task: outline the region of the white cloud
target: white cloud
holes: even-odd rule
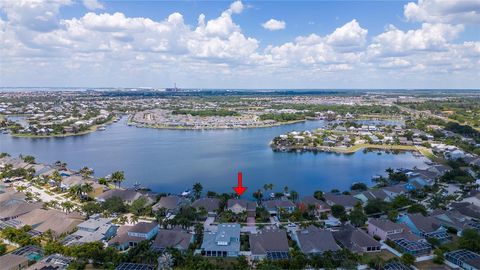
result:
[[[477,24],[480,23],[480,1],[476,0],[418,0],[418,3],[410,2],[404,6],[404,16],[410,21],[437,23],[473,23]]]
[[[104,5],[100,2],[97,0],[83,0],[83,3],[86,8],[90,10],[104,9]]]
[[[238,14],[242,12],[244,8],[243,3],[240,1],[237,1],[233,2],[230,6],[229,12],[230,10],[233,13]]]
[[[268,30],[273,31],[285,29],[286,25],[287,24],[283,21],[274,19],[271,19],[262,24],[262,27]]]
[[[370,84],[393,87],[412,86],[416,83],[443,82],[447,77],[452,82],[439,84],[444,87],[460,82],[464,85],[479,85],[475,79],[480,73],[480,42],[474,40],[455,43],[463,30],[464,26],[445,23],[423,23],[420,28],[402,30],[390,25],[382,34],[369,38],[367,29],[362,28],[357,20],[353,20],[323,35],[312,33],[275,45],[264,44],[260,50],[261,40],[245,34],[233,18],[244,9],[242,2],[234,2],[216,17],[208,18],[200,13],[197,25],[188,25],[183,15],[177,11],[161,20],[141,17],[130,17],[123,13],[88,12],[82,16],[72,18],[58,19],[62,6],[70,4],[67,0],[50,1],[30,0],[0,2],[1,12],[7,16],[0,17],[0,65],[9,66],[8,70],[2,70],[2,84],[83,85],[110,85],[127,86],[142,85],[165,86],[175,81],[195,87],[370,87]]]
[[[359,46],[363,46],[366,42],[366,38],[368,30],[361,28],[358,22],[354,19],[341,27],[336,29],[332,34],[328,35],[326,39],[328,43],[334,46],[351,47]]]

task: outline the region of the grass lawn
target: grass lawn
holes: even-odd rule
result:
[[[415,263],[414,266],[419,269],[439,270],[446,270],[453,269],[445,265],[441,265],[433,263],[432,259],[427,261],[419,262],[420,263]]]

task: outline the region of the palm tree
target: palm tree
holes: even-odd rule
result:
[[[260,189],[257,190],[257,191],[253,193],[253,197],[260,203],[263,197],[263,195]]]
[[[294,200],[294,202],[297,201],[298,197],[298,193],[296,191],[292,190],[290,194],[292,196],[290,196],[293,202]]]
[[[61,203],[61,205],[65,212],[69,213],[71,209],[75,208],[74,207],[73,203],[69,201],[65,201]]]
[[[284,193],[287,194],[288,194],[289,189],[288,186],[285,186],[284,189]]]
[[[76,185],[72,186],[69,190],[69,193],[73,196],[74,196],[79,199],[81,198],[82,194],[82,189],[81,185]]]
[[[50,179],[52,179],[55,183],[57,187],[60,186],[62,179],[62,178],[59,172],[57,171],[59,170],[55,170],[50,177]]]
[[[81,185],[80,189],[83,196],[84,195],[88,196],[88,194],[94,191],[93,185],[90,183],[86,183],[82,185]]]
[[[203,185],[202,187],[201,183],[198,182],[193,185],[193,188],[195,199],[198,199],[200,196],[203,189]]]
[[[122,171],[117,171],[112,173],[111,178],[112,182],[113,182],[117,184],[118,182],[118,187],[120,187],[122,181],[123,182],[125,179],[124,172]]]
[[[49,207],[53,208],[57,208],[58,206],[58,201],[54,200],[53,200],[49,202],[48,203]]]
[[[80,169],[79,173],[85,178],[90,178],[91,175],[93,175],[94,170],[85,166],[81,169]]]
[[[133,224],[138,222],[139,218],[137,215],[131,215],[130,218],[130,223],[131,223]]]

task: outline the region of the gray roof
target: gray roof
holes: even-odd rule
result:
[[[22,256],[16,255],[9,253],[11,254],[7,254],[0,257],[0,264],[2,267],[2,269],[16,269],[21,264],[28,263],[28,259]]]
[[[192,240],[193,235],[183,231],[179,230],[172,230],[160,229],[152,245],[152,248],[162,250],[168,247],[175,248],[181,250],[187,250]]]
[[[166,196],[160,198],[159,202],[156,203],[153,207],[154,210],[158,210],[162,208],[164,208],[167,210],[172,210],[176,209],[180,206],[182,198],[181,198],[178,196]]]
[[[14,199],[10,199],[12,200],[5,201],[1,203],[0,204],[0,219],[7,219],[12,218],[23,215],[32,211],[36,209],[40,209],[42,207],[40,204],[36,203],[28,203],[20,200]]]
[[[104,199],[105,200],[114,197],[118,197],[123,200],[126,201],[133,201],[139,198],[141,195],[140,193],[134,190],[114,189],[102,193],[99,197],[100,199]]]
[[[371,247],[375,247],[380,246],[380,243],[374,239],[369,235],[363,231],[354,227],[350,225],[346,225],[342,227],[338,231],[333,232],[334,238],[344,247],[352,251],[362,252],[362,248]]]
[[[419,213],[415,214],[408,214],[408,216],[412,222],[415,226],[417,228],[425,233],[429,233],[434,232],[439,229],[441,225],[435,218],[431,217],[426,217]]]
[[[295,204],[289,200],[285,199],[276,199],[272,200],[268,200],[263,202],[264,207],[268,210],[277,210],[281,208],[290,208],[295,207]]]
[[[288,252],[289,248],[287,236],[285,230],[270,230],[266,229],[260,231],[256,234],[251,234],[249,238],[250,249],[253,255],[265,255],[269,252]]]
[[[256,204],[255,202],[242,199],[229,199],[227,202],[227,208],[230,208],[237,204],[249,211],[253,211],[256,210]]]
[[[98,228],[107,224],[111,224],[111,223],[113,219],[109,218],[102,218],[100,217],[94,218],[93,217],[77,225],[77,227],[92,230],[97,230]]]
[[[219,224],[218,227],[217,232],[205,232],[204,234],[203,241],[201,247],[204,250],[224,251],[231,252],[240,252],[240,225],[235,223],[227,223],[225,224]]]
[[[296,236],[298,241],[299,246],[303,253],[309,254],[322,253],[326,251],[336,251],[341,249],[337,244],[334,239],[331,230],[326,230],[320,229],[312,225],[311,225],[306,229],[296,232]]]
[[[158,226],[158,223],[156,222],[139,222],[133,226],[129,229],[129,232],[143,233],[147,233],[149,232],[157,226]]]
[[[459,212],[464,215],[472,218],[479,219],[480,219],[480,207],[477,206],[473,204],[466,202],[461,202],[459,203],[453,203],[452,202],[451,207]]]
[[[201,198],[199,199],[198,199],[192,203],[192,207],[197,208],[197,209],[202,207],[208,212],[213,212],[218,210],[220,206],[220,200],[216,198]]]
[[[316,199],[314,196],[306,196],[302,199],[302,203],[306,205],[306,206],[311,205],[313,205],[320,209],[330,209],[330,205],[329,207],[324,201]]]
[[[405,228],[400,224],[395,223],[387,219],[370,219],[368,222],[368,223],[373,225],[382,230],[386,232],[394,230],[401,230]]]
[[[335,205],[341,205],[347,208],[351,208],[355,206],[360,201],[351,195],[343,195],[345,194],[338,195],[330,193],[326,193],[324,196],[327,202],[332,202],[328,204]]]

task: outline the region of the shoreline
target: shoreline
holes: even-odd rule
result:
[[[328,152],[342,154],[352,154],[364,149],[374,149],[387,151],[388,150],[408,151],[421,153],[419,154],[431,160],[433,160],[435,157],[428,148],[421,146],[395,145],[387,145],[365,144],[360,144],[356,145],[346,148],[337,147],[321,146],[314,147],[308,146],[290,147],[286,147],[282,148],[271,144],[272,150],[276,152],[294,152],[298,151],[305,152]]]
[[[278,123],[259,126],[254,126],[232,127],[210,127],[198,128],[179,126],[175,127],[159,125],[149,125],[136,122],[132,121],[132,115],[130,115],[128,119],[126,124],[129,126],[133,126],[139,128],[164,129],[162,130],[190,130],[194,131],[211,130],[232,130],[243,129],[266,128],[279,126],[295,124],[303,122],[312,121],[308,119],[300,120],[296,120],[285,122],[280,122]]]
[[[69,137],[86,135],[92,133],[99,130],[97,129],[102,125],[110,125],[119,117],[115,116],[112,119],[102,124],[96,125],[91,126],[89,129],[81,132],[75,133],[56,134],[52,135],[41,135],[21,134],[12,134],[10,133],[9,135],[16,138],[28,138],[35,139],[40,138],[38,139],[47,138],[62,138]]]

